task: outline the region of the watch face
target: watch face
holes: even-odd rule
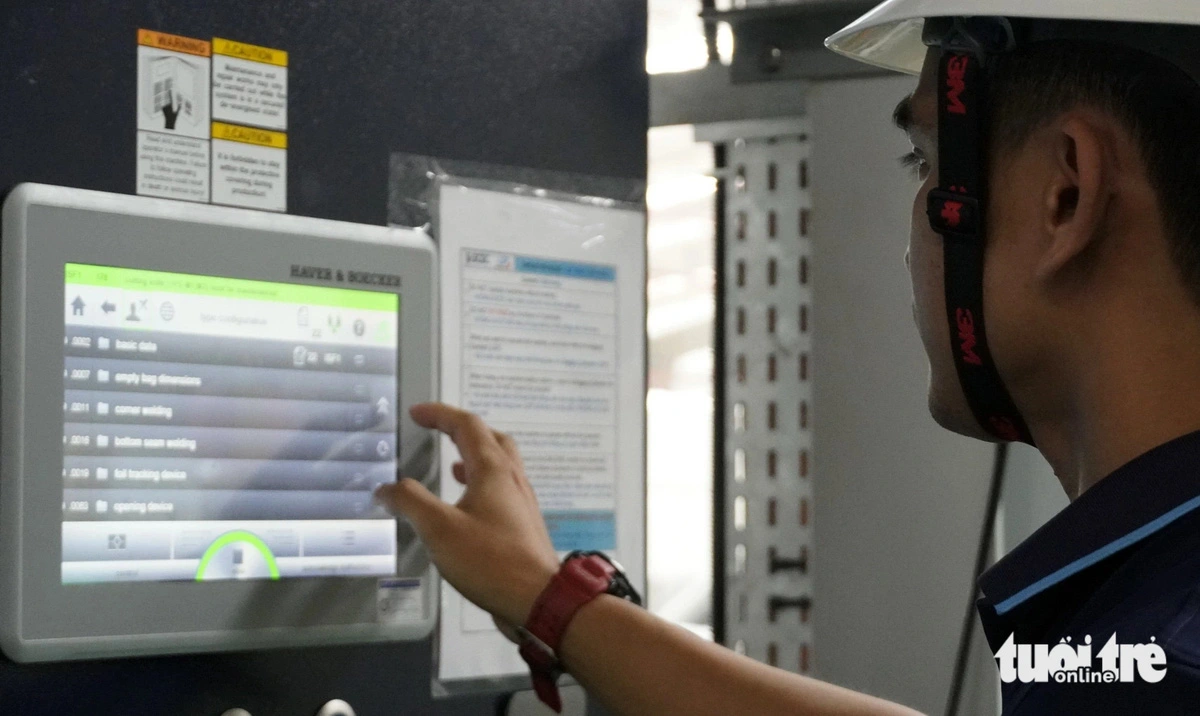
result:
[[[623,598],[639,606],[643,603],[640,595],[629,581],[623,571],[617,571],[613,576],[609,590],[609,594]]]

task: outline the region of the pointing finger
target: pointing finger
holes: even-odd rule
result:
[[[448,435],[458,448],[467,472],[471,474],[483,474],[490,467],[505,460],[506,454],[485,422],[478,415],[439,403],[427,403],[414,406],[410,412],[415,422],[424,427],[438,430]]]

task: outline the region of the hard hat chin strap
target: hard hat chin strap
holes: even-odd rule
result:
[[[1033,444],[1032,436],[1002,381],[991,354],[985,329],[983,296],[987,184],[987,71],[975,54],[946,49],[941,54],[938,77],[939,135],[939,188],[929,191],[927,210],[932,229],[943,236],[945,293],[952,349],[959,379],[970,407],[979,424],[998,439]]]

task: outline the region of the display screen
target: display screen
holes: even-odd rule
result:
[[[62,575],[63,584],[132,581],[267,579],[395,574],[397,546],[395,520],[372,501],[375,487],[396,480],[396,414],[400,298],[397,294],[67,263],[65,270]]]

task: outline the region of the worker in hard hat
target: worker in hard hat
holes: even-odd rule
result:
[[[936,421],[949,430],[986,440],[1027,442],[1040,448],[1073,503],[981,577],[979,612],[999,668],[1005,714],[1200,714],[1200,137],[1200,5],[1172,0],[889,0],[827,41],[833,50],[875,65],[920,75],[919,87],[895,111],[914,148],[907,161],[920,178],[908,253],[918,328],[931,364],[929,404]],[[446,580],[505,624],[522,649],[544,701],[554,704],[553,678],[564,668],[614,712],[633,715],[904,714],[908,708],[762,665],[692,636],[639,609],[617,567],[595,555],[575,555],[560,567],[513,443],[468,413],[435,404],[414,409],[417,422],[450,434],[464,458],[454,471],[468,487],[458,506],[445,505],[410,479],[381,491],[381,499],[415,523]]]

